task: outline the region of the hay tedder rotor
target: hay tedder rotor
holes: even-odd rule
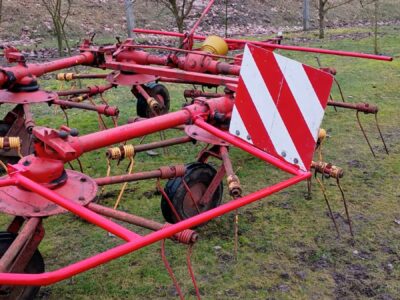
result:
[[[97,46],[89,39],[80,46],[80,54],[46,63],[29,64],[16,48],[6,48],[4,54],[11,66],[0,69],[0,102],[15,105],[0,124],[0,156],[16,163],[15,157],[21,156],[17,163],[5,165],[7,174],[0,179],[0,212],[15,216],[5,232],[0,234],[0,291],[9,298],[33,298],[41,285],[49,285],[66,279],[154,243],[169,238],[181,243],[191,245],[197,241],[196,227],[216,218],[311,178],[311,171],[339,180],[343,175],[342,169],[322,161],[313,161],[314,154],[326,136],[320,126],[327,106],[342,107],[376,115],[378,107],[363,103],[336,102],[329,98],[335,72],[332,68],[314,68],[275,53],[275,49],[310,52],[391,61],[390,57],[366,54],[282,45],[282,36],[263,42],[195,35],[195,30],[213,4],[212,0],[191,31],[185,34],[138,29],[137,34],[161,34],[180,38],[180,47],[141,45],[131,39],[108,46]],[[43,259],[37,248],[44,236],[43,219],[67,212],[71,213],[121,239],[124,243],[106,251],[51,272],[45,272]],[[113,117],[115,127],[80,136],[78,130],[65,125],[58,129],[36,126],[29,107],[40,103],[94,111],[100,116]],[[245,195],[228,152],[233,146],[289,174],[289,178]],[[162,214],[167,222],[163,224],[119,210],[118,205],[127,182],[156,178],[158,191],[162,194],[161,205]],[[198,155],[195,163],[159,167],[153,171],[132,172],[135,155],[140,152],[186,143],[202,143],[206,146]],[[129,160],[129,174],[98,178],[64,167],[69,163],[80,158],[83,154],[106,147],[109,168],[113,160]],[[58,80],[71,80],[79,78],[103,79],[105,84],[66,91],[45,91],[38,86],[38,78],[44,74],[80,65],[112,71],[107,74],[58,74]],[[117,86],[129,86],[137,99],[137,112],[139,117],[124,125],[118,125],[117,118],[119,110],[105,102],[100,105],[82,103]],[[185,90],[184,97],[190,99],[180,111],[169,112],[171,97],[163,82],[216,88],[215,93],[200,89]],[[95,202],[101,186],[123,183],[123,187],[114,207],[110,208]],[[146,144],[130,145],[128,141],[173,128],[180,129],[183,135]],[[151,233],[143,236],[121,225],[121,221],[149,229]],[[222,203],[223,179],[226,178],[230,201]],[[221,161],[218,169],[207,163],[211,157]],[[168,179],[166,187],[161,186],[159,179]],[[192,269],[188,266],[199,297]],[[346,205],[348,223],[352,234],[351,223]],[[197,40],[201,42],[200,48],[195,48]],[[234,56],[227,56],[228,51],[234,51]],[[179,294],[183,297],[176,283]]]

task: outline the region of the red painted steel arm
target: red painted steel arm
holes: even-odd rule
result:
[[[18,171],[10,174],[11,179],[15,180],[16,185],[24,188],[34,192],[53,202],[78,216],[102,228],[126,241],[133,240],[141,236],[125,228],[120,225],[113,222],[108,219],[97,214],[79,204],[76,203],[70,200],[66,199],[55,192],[39,184],[24,176],[22,172]]]
[[[302,174],[298,167],[296,167],[267,153],[261,150],[229,133],[222,131],[215,127],[207,123],[201,119],[196,119],[195,122],[196,125],[214,135],[221,139],[222,139],[235,146],[251,154],[256,157],[261,159],[277,167],[282,170],[292,174],[297,175]]]
[[[184,124],[191,120],[191,113],[187,110],[183,109],[183,110],[171,113],[154,118],[131,124],[129,124],[89,134],[78,138],[80,147],[84,153],[128,140],[138,137]]]
[[[256,45],[260,47],[265,48],[272,50],[277,49],[292,51],[308,52],[325,54],[352,57],[370,59],[386,61],[392,61],[393,57],[381,55],[377,55],[361,53],[345,51],[335,50],[322,49],[318,48],[304,47],[285,45],[275,44],[256,41],[251,41],[238,39],[226,38],[225,41],[229,44],[245,44],[250,43]],[[137,29],[132,30],[136,33],[162,35],[181,38],[184,37],[184,34],[174,32],[153,30],[135,28]],[[192,37],[196,40],[205,40],[207,36],[195,35]]]
[[[39,140],[43,143],[36,143],[35,148],[38,157],[56,159],[66,162],[77,158],[84,153],[128,140],[189,123],[198,118],[202,118],[207,119],[212,122],[216,113],[229,117],[233,107],[233,99],[229,97],[223,97],[211,99],[199,99],[194,104],[187,106],[179,111],[159,116],[136,123],[128,124],[78,137],[73,137],[69,136],[68,139],[61,139],[56,131],[42,127],[35,127],[32,134]],[[49,148],[53,149],[53,152],[48,152]]]
[[[186,71],[163,67],[144,66],[139,64],[129,63],[107,62],[104,66],[111,69],[150,75],[166,77],[171,78],[175,78],[180,80],[184,80],[192,82],[196,82],[205,84],[216,85],[237,84],[239,79],[231,77],[215,75],[193,72]]]
[[[82,64],[91,64],[94,60],[94,54],[91,52],[83,52],[81,54],[66,58],[64,58],[45,63],[37,64],[18,64],[18,65],[6,68],[2,68],[0,74],[0,89],[10,80],[14,79],[9,77],[14,77],[16,83],[23,78],[32,75],[36,76],[40,76],[46,73]]]
[[[193,26],[189,33],[187,34],[190,36],[192,36],[198,27],[201,22],[205,17],[210,10],[215,1],[216,0],[210,0],[206,7],[202,13],[200,17]]]
[[[65,96],[76,95],[87,94],[91,96],[97,94],[101,94],[110,89],[114,87],[113,84],[107,84],[105,85],[95,85],[84,88],[73,90],[57,91],[58,96]]]
[[[16,180],[13,178],[8,178],[4,179],[1,179],[0,182],[0,187],[8,186],[13,185],[17,184],[16,183]]]
[[[310,177],[311,173],[308,172],[304,173],[299,172],[296,176],[260,190],[222,205],[218,207],[164,228],[144,236],[135,237],[132,232],[132,239],[126,243],[94,256],[57,270],[40,274],[28,274],[0,273],[0,284],[15,285],[49,285],[68,278],[88,270],[112,260],[174,235],[186,229],[192,228],[232,211],[268,196],[281,190],[298,183]],[[23,187],[36,191],[39,187],[42,195],[52,201],[56,200],[60,203],[71,202],[59,196],[55,193],[35,183],[19,174],[14,174],[16,178]],[[80,215],[85,216],[90,211],[86,209],[81,211]]]

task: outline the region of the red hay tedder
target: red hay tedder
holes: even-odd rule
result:
[[[328,163],[312,161],[314,153],[325,134],[320,128],[326,106],[345,107],[361,112],[377,114],[377,106],[362,103],[354,104],[334,101],[329,98],[335,70],[327,68],[313,68],[275,53],[275,49],[311,52],[389,61],[390,57],[340,51],[336,51],[281,45],[282,36],[262,42],[195,35],[195,29],[212,6],[211,2],[191,31],[183,35],[177,33],[136,29],[137,34],[160,34],[181,38],[181,48],[141,45],[130,39],[110,46],[96,46],[89,40],[85,40],[78,55],[41,64],[29,64],[17,49],[7,48],[3,54],[13,66],[0,68],[0,103],[15,104],[15,108],[9,112],[0,125],[0,155],[4,158],[23,156],[17,163],[6,165],[7,173],[0,181],[0,211],[15,217],[5,232],[0,234],[0,290],[11,298],[33,298],[40,286],[55,283],[167,238],[189,245],[195,243],[198,238],[195,227],[310,178],[312,170],[337,179],[344,175],[342,170]],[[37,249],[44,236],[43,218],[68,212],[74,214],[126,242],[119,246],[51,272],[45,272],[42,258]],[[163,167],[151,171],[130,173],[123,175],[97,178],[63,167],[88,152],[118,144],[107,150],[108,161],[128,159],[132,166],[135,153],[192,142],[199,142],[208,145],[198,156],[196,163]],[[100,186],[154,178],[169,180],[165,188],[158,187],[162,195],[161,208],[167,223],[163,224],[118,210],[119,198],[113,209],[94,202]],[[35,126],[29,106],[39,103],[55,104],[65,108],[84,109],[115,118],[115,127],[80,136],[77,130],[64,125],[59,129]],[[230,147],[235,147],[290,174],[290,178],[243,196],[239,178],[235,173],[229,155]],[[40,89],[37,80],[41,75],[78,65],[83,65],[112,71],[108,75],[96,74],[58,74],[58,80],[70,80],[78,78],[103,78],[106,82],[102,85],[67,91],[53,92]],[[87,99],[120,85],[129,86],[137,99],[138,118],[125,125],[117,125],[118,109],[105,103],[101,105],[81,103]],[[211,93],[200,90],[186,90],[184,96],[193,100],[177,112],[169,112],[169,94],[162,82],[224,88],[224,93]],[[184,129],[185,135],[147,144],[129,145],[127,141],[171,128]],[[153,233],[141,235],[116,223],[113,219],[150,229]],[[221,204],[223,178],[226,178],[231,201]],[[210,157],[218,158],[222,163],[217,170],[206,163]],[[227,56],[229,50],[244,50],[239,55]],[[199,49],[194,49],[195,41],[203,42]],[[166,55],[157,54],[146,50],[165,51]]]

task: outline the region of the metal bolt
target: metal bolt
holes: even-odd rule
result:
[[[236,130],[235,134],[238,135],[240,135],[240,131],[238,130]]]
[[[286,157],[286,152],[284,151],[282,151],[281,154],[282,157]]]
[[[294,158],[294,163],[297,164],[298,164],[299,160],[296,158]]]
[[[70,131],[70,135],[74,137],[79,135],[79,131],[75,128],[72,128]]]
[[[249,140],[251,140],[251,136],[249,135],[247,135],[247,140],[251,141]]]
[[[60,138],[65,139],[68,137],[69,133],[67,131],[61,130],[60,130],[58,134]]]

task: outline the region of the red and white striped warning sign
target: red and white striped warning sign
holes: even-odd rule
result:
[[[309,170],[314,152],[319,130],[332,86],[333,78],[330,74],[303,64],[275,53],[249,44],[245,49],[232,117],[229,132],[261,149],[292,164],[298,165],[303,170]]]

